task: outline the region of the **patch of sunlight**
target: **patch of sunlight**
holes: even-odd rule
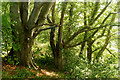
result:
[[[38,46],[43,47],[49,44],[49,42],[48,42],[41,44],[42,43],[37,43]]]
[[[4,57],[8,55],[8,53],[3,51],[2,54],[1,58],[2,57]]]
[[[44,69],[41,69],[41,73],[37,73],[37,76],[43,76],[41,75],[52,76],[50,77],[54,76],[58,76],[58,74],[56,74],[53,72],[48,71]]]

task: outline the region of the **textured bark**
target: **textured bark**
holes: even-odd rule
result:
[[[58,33],[58,42],[57,40],[55,45],[55,41],[54,39],[55,35],[55,28],[51,28],[50,37],[50,43],[53,54],[54,55],[55,65],[57,69],[62,70],[63,68],[62,64],[63,66],[62,61],[62,51],[61,53],[62,45],[62,34],[63,28],[62,24],[63,26],[63,21],[66,7],[66,3],[63,3],[63,9],[61,15],[60,23]],[[55,22],[55,3],[52,8],[52,22],[49,18],[48,16],[47,18],[48,22],[54,24]]]
[[[36,25],[40,25],[44,23],[45,19],[46,19],[50,8],[52,7],[53,3],[54,2],[44,2],[44,6],[42,8],[37,20],[35,23]],[[34,28],[33,34],[33,38],[34,38],[40,33],[41,27],[41,26]]]
[[[55,37],[55,28],[51,28],[50,37],[50,44],[52,51],[52,52],[54,56],[54,60],[57,61],[55,59],[56,53],[56,49],[54,37]],[[54,25],[55,21],[55,2],[52,8],[52,22],[48,17],[47,19],[49,23],[53,23]],[[55,61],[55,63],[56,63],[56,62]]]
[[[102,9],[102,11],[97,15],[97,17],[95,17],[97,13],[99,7],[99,2],[95,2],[95,5],[92,14],[91,14],[91,19],[89,19],[88,23],[89,22],[88,25],[92,26],[96,20],[103,14],[103,12],[105,12],[106,9],[107,9],[107,8],[111,2],[108,3],[107,5]],[[92,53],[94,52],[92,51],[92,45],[95,42],[95,40],[92,40],[93,36],[99,31],[99,29],[97,29],[93,32],[93,34],[89,37],[89,40],[87,42],[88,47],[87,47],[87,58],[88,58],[88,60],[91,62]],[[104,23],[105,23],[105,21],[108,19],[109,16],[110,16],[110,14],[108,14],[108,16],[103,20],[102,24],[100,25],[100,27],[103,26]],[[100,37],[104,35],[104,31],[105,29],[103,30],[103,34],[100,35],[99,37]],[[94,17],[95,17],[95,18]]]
[[[32,49],[33,41],[30,35],[31,35],[31,31],[30,33],[26,27],[26,23],[28,18],[28,10],[27,12],[28,8],[28,3],[11,3],[10,9],[11,13],[10,18],[11,16],[11,20],[12,22],[14,21],[18,22],[14,25],[11,25],[12,31],[13,29],[12,33],[13,31],[13,37],[14,35],[13,40],[14,41],[13,45],[15,44],[17,46],[13,46],[10,53],[9,55],[14,56],[12,55],[16,55],[17,59],[18,57],[19,64],[25,66],[29,66],[30,68],[30,64],[32,68],[33,67],[32,62]],[[25,6],[27,7],[23,7],[23,5]],[[23,10],[25,9],[26,11]],[[34,68],[36,69],[35,66]],[[23,16],[24,14],[24,18]]]
[[[62,45],[62,38],[63,34],[62,34],[63,32],[63,28],[62,24],[63,26],[63,21],[66,8],[67,4],[66,2],[64,3],[63,4],[63,9],[61,14],[60,25],[62,26],[59,26],[58,35],[58,40],[56,46],[56,54],[57,52],[56,58],[57,62],[56,60],[55,65],[57,66],[59,70],[63,70],[62,56],[61,48],[62,49],[63,48]]]
[[[59,38],[57,43],[55,46],[55,39],[54,41],[55,33],[55,28],[52,28],[50,34],[50,43],[52,51],[53,52],[55,65],[57,69],[62,70],[63,67],[62,62],[62,55],[61,50],[62,44],[61,46],[62,42],[61,44],[62,38],[62,26],[59,26],[59,32],[58,30],[59,34],[58,38]],[[52,20],[51,22],[49,18],[48,17],[48,22],[51,23],[53,23],[54,25],[55,21],[55,4],[52,9]],[[61,15],[60,25],[64,24],[63,23],[63,21],[65,10],[65,9],[64,7]]]
[[[88,47],[87,48],[87,58],[89,61],[90,62],[91,62],[92,52],[92,45],[91,41],[93,40],[90,39],[87,43]]]
[[[14,53],[17,57],[19,61],[19,64],[24,66],[28,66],[29,68],[34,67],[32,68],[37,69],[37,66],[35,64],[34,62],[33,64],[32,47],[34,43],[34,40],[36,36],[34,38],[33,35],[33,31],[31,29],[35,24],[39,18],[40,16],[41,20],[39,23],[40,24],[44,23],[44,20],[46,19],[42,19],[43,17],[47,15],[48,12],[50,7],[52,6],[52,3],[35,3],[34,8],[29,18],[29,15],[28,17],[29,9],[29,2],[20,2],[22,3],[14,2],[16,3],[11,3],[10,8],[11,16],[10,14],[11,19],[11,23],[12,22],[16,21],[17,23],[13,25],[11,25],[12,30],[14,31],[12,31],[14,38],[13,36],[13,41],[14,41],[13,45],[16,44],[14,45],[18,44],[17,46],[13,46],[9,55],[14,55]],[[46,7],[49,9],[47,9],[46,9],[43,7],[47,5],[45,4],[49,5],[50,4],[51,6]],[[41,11],[45,11],[44,13]],[[17,51],[16,49],[17,47]]]

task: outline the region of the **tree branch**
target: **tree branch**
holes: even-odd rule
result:
[[[83,41],[82,41],[76,44],[65,46],[64,45],[65,50],[66,48],[75,47],[89,40],[85,40]]]
[[[110,12],[105,19],[103,21],[100,26],[102,26],[111,14]],[[92,37],[100,30],[98,29],[95,31],[94,32],[91,36]],[[102,35],[104,35],[105,30],[104,28]]]
[[[101,48],[96,48],[96,49],[92,51],[92,53],[100,49]]]
[[[114,26],[116,25],[106,24],[105,25],[98,27],[93,28],[85,27],[81,29],[80,29],[71,36],[64,44],[64,46],[74,39],[77,35],[86,31],[88,31],[98,29],[108,26],[111,26],[109,25]],[[82,27],[84,26],[79,26]]]
[[[42,31],[48,30],[54,28],[59,27],[59,25],[50,25],[53,27],[45,28],[46,29],[41,29],[38,31],[37,32],[37,33],[33,35],[33,39],[34,38]],[[47,25],[48,25],[48,24],[47,23]]]
[[[36,22],[38,18],[40,11],[40,10],[42,7],[44,3],[42,2],[35,2],[34,5],[34,7],[31,14],[27,24],[29,26],[28,29],[31,29]]]
[[[86,16],[87,18],[86,13],[86,12],[84,12],[84,26],[87,26],[87,21]],[[80,54],[82,54],[84,49],[85,43],[86,42],[83,42],[81,46]],[[87,31],[85,31],[84,36],[84,41],[86,40],[87,36]],[[84,10],[86,11],[86,7],[87,5],[85,0],[84,5]]]
[[[106,49],[107,51],[115,57],[116,57],[107,47]]]
[[[41,10],[40,14],[36,23],[36,25],[40,25],[45,23],[44,22],[46,18],[50,8],[51,8],[54,2],[44,2],[44,4]],[[37,27],[35,30],[34,28],[33,34],[34,39],[41,31],[40,28],[41,30],[41,26]]]
[[[53,4],[53,2],[45,2],[43,7],[41,11],[38,19],[37,22],[38,25],[43,24],[47,16],[49,11]]]
[[[55,25],[57,26],[48,27],[50,28],[40,29],[39,32],[43,31],[54,28],[58,27],[60,26]],[[38,32],[38,34],[39,34],[39,33]]]
[[[92,13],[91,20],[92,18],[91,22],[92,21],[97,13],[97,12],[99,8],[100,4],[99,0],[95,2],[94,9]]]
[[[89,25],[92,25],[103,13],[109,5],[111,2],[111,0],[102,10],[97,16]]]
[[[64,17],[67,4],[67,2],[66,2],[62,4],[64,5],[62,6],[63,8],[61,14],[60,25],[62,26],[59,26],[58,35],[58,41],[56,45],[56,47],[58,50],[57,49],[58,53],[61,48],[62,43],[62,39],[63,33],[62,35],[63,29],[63,21]]]
[[[54,56],[55,58],[56,52],[56,47],[54,38],[55,36],[55,28],[52,28],[50,34],[50,45]],[[52,7],[52,22],[48,17],[47,15],[47,18],[48,22],[51,23],[55,23],[55,2],[54,5]]]
[[[29,10],[29,0],[28,1],[28,2],[21,2],[20,12],[21,18],[21,22],[24,24],[22,25],[27,25],[26,24],[28,20],[28,16]],[[24,26],[24,27],[25,27],[26,26]]]
[[[110,35],[110,31],[112,28],[112,26],[111,25],[109,29],[108,30],[108,31],[105,42],[104,46],[101,48],[96,57],[96,59],[100,59],[99,58],[102,54],[106,48],[109,42],[111,36]],[[111,23],[114,22],[115,18],[115,14],[113,14],[111,21]]]

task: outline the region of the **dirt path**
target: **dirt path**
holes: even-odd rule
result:
[[[5,71],[9,72],[8,76],[15,75],[17,73],[14,73],[16,69],[19,70],[25,69],[26,70],[30,71],[32,73],[36,73],[36,75],[32,75],[31,78],[37,77],[41,77],[43,76],[46,77],[44,76],[48,77],[46,76],[52,77],[54,76],[58,77],[58,74],[57,74],[46,67],[45,66],[43,70],[43,68],[39,68],[36,72],[36,70],[31,70],[33,69],[29,70],[29,69],[22,66],[18,66],[8,65],[3,65],[2,68],[3,71]]]

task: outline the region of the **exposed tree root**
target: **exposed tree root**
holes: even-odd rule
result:
[[[28,62],[28,67],[30,70],[31,67],[29,63]]]
[[[32,67],[36,70],[38,69],[38,68],[32,60],[31,59],[30,63]]]
[[[38,70],[38,67],[36,63],[32,60],[29,60],[31,61],[27,64],[30,70],[32,67],[33,69]]]

